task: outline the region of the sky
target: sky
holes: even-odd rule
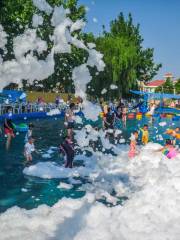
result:
[[[88,22],[85,31],[92,32],[98,36],[102,31],[102,25],[105,25],[107,30],[109,29],[109,25],[110,21],[116,18],[121,11],[127,16],[130,12],[132,15],[135,23],[140,23],[140,31],[144,39],[144,47],[154,48],[154,58],[156,63],[162,63],[162,67],[155,78],[156,79],[163,79],[164,73],[171,72],[175,78],[180,78],[180,0],[79,0],[79,3],[87,6],[87,18]]]

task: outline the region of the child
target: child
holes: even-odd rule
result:
[[[126,127],[127,117],[127,109],[125,105],[122,109],[122,118],[123,126]]]
[[[173,145],[176,145],[176,140],[178,139],[179,141],[180,137],[180,128],[178,127],[174,128],[176,129],[168,129],[165,133],[171,136],[173,141]]]
[[[129,158],[134,158],[135,156],[138,152],[136,148],[138,136],[138,131],[134,131],[132,135],[131,133],[131,136],[130,141],[131,139],[130,144],[130,149],[128,154]]]
[[[68,136],[72,139],[73,135],[73,131],[75,123],[75,114],[74,116],[75,104],[73,103],[71,103],[69,107],[70,108],[66,110],[65,117],[65,123],[64,123],[66,127],[68,132]]]
[[[145,145],[148,143],[149,139],[148,125],[145,124],[142,129],[141,127],[140,129],[142,133],[142,143]]]
[[[161,151],[166,157],[167,155],[167,158],[171,159],[177,156],[178,152],[177,151],[174,147],[172,142],[169,138],[168,140],[167,138],[165,146],[157,151]]]
[[[24,155],[26,159],[27,163],[28,162],[32,161],[32,152],[34,152],[35,151],[34,140],[32,136],[28,138],[28,142],[25,144],[24,151]]]
[[[25,137],[25,143],[28,142],[29,137],[32,137],[33,133],[33,130],[34,126],[31,122],[28,127],[28,129],[27,133]]]
[[[73,145],[73,142],[72,142],[70,137],[68,136],[64,138],[64,142],[60,145],[60,149],[66,157],[66,161],[65,168],[71,168],[73,167],[73,163],[75,152]]]

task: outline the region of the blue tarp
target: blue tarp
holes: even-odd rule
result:
[[[173,94],[157,93],[153,93],[147,92],[137,91],[131,90],[130,92],[135,94],[138,95],[146,97],[149,99],[180,99],[180,94],[178,95]]]
[[[0,92],[3,96],[3,98],[5,98],[9,100],[9,102],[13,103],[16,102],[20,101],[22,102],[26,102],[26,95],[23,91],[9,90],[2,90],[4,91]]]

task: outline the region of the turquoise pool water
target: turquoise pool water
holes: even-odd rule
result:
[[[69,190],[57,188],[60,182],[60,181],[66,183],[68,179],[58,179],[46,180],[34,177],[28,177],[23,174],[24,164],[23,147],[24,149],[24,134],[19,134],[13,141],[10,149],[7,153],[5,150],[5,138],[1,135],[0,142],[0,213],[11,207],[16,205],[28,209],[34,208],[41,204],[45,204],[52,205],[60,199],[64,197],[73,198],[81,198],[86,193],[78,188],[88,180],[86,179],[80,179],[81,183],[78,182],[73,184],[73,188]],[[35,125],[34,134],[36,140],[35,144],[37,149],[42,153],[34,156],[33,164],[41,161],[53,161],[63,166],[63,160],[59,155],[57,148],[60,144],[64,129],[63,121],[60,119],[54,119],[52,120],[41,120],[33,121],[34,125]],[[146,123],[150,124],[149,125],[151,141],[163,143],[161,139],[158,135],[161,135],[165,138],[164,132],[166,128],[178,126],[180,122],[174,122],[170,119],[155,119],[152,123],[149,118],[144,118],[140,121],[134,120],[128,120],[126,128],[122,128],[122,123],[117,124],[123,131],[123,138],[127,140],[130,136],[130,132]],[[159,126],[159,121],[166,122],[166,126]],[[48,155],[49,151],[52,154]]]

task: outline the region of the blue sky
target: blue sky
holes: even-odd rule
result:
[[[131,11],[135,23],[140,23],[140,27],[141,33],[144,39],[144,47],[151,47],[155,49],[155,62],[164,64],[163,66],[155,78],[162,79],[165,72],[172,72],[175,78],[180,77],[180,0],[79,0],[79,3],[86,5],[89,9],[88,14],[87,12],[88,23],[85,30],[91,32],[95,33],[97,35],[101,33],[103,24],[108,29],[110,21],[116,18],[117,15],[122,11],[126,15]]]

